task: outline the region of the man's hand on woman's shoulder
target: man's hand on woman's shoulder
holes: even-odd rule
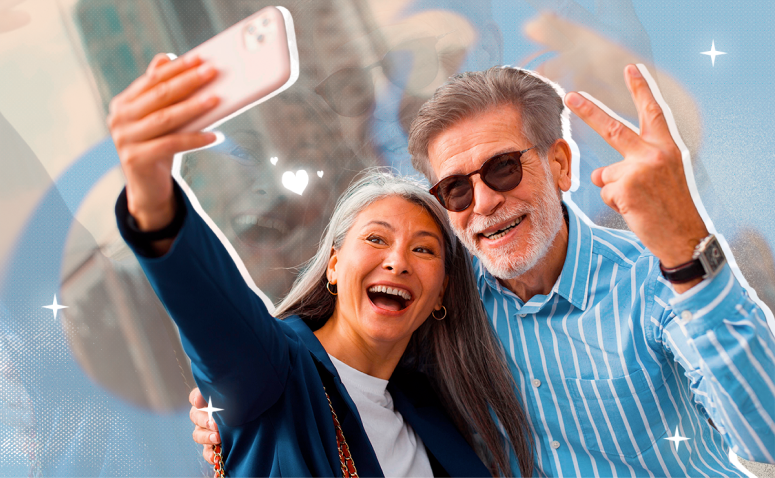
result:
[[[214,464],[214,452],[213,445],[220,444],[221,441],[217,425],[214,421],[209,420],[207,412],[198,410],[204,408],[208,405],[197,387],[190,392],[189,401],[192,406],[190,413],[190,419],[195,426],[193,433],[193,438],[196,443],[203,445],[203,457],[209,464]]]

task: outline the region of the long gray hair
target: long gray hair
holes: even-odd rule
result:
[[[418,181],[395,175],[383,169],[369,169],[340,197],[316,254],[302,269],[291,290],[277,308],[276,314],[280,319],[297,314],[314,328],[322,326],[333,314],[337,299],[326,290],[326,275],[331,249],[339,250],[359,213],[372,203],[386,197],[398,196],[424,208],[443,231],[445,246],[445,268],[449,281],[443,301],[447,314],[444,320],[426,320],[414,333],[402,360],[403,364],[413,366],[428,374],[448,411],[465,437],[475,448],[494,476],[510,475],[509,450],[490,411],[494,413],[506,433],[507,441],[516,454],[523,476],[531,476],[533,469],[533,448],[532,437],[524,412],[515,392],[515,384],[506,364],[506,358],[493,332],[478,294],[468,253],[457,240],[447,221],[446,212]]]

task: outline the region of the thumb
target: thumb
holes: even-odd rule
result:
[[[601,188],[604,186],[603,177],[603,173],[606,168],[607,167],[602,167],[595,169],[591,174],[591,180],[594,185]]]

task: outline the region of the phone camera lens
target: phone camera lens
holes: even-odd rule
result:
[[[256,27],[254,25],[250,25],[248,28],[248,32],[249,34],[253,34],[256,30]]]
[[[263,42],[264,38],[264,35],[263,34],[259,34],[257,37],[257,41],[259,42]]]
[[[264,18],[262,22],[263,26],[267,26],[269,24],[269,20],[268,18]]]

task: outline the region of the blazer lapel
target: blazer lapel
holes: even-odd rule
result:
[[[309,327],[301,318],[293,317],[285,320],[296,332],[310,352],[317,366],[322,381],[338,419],[344,436],[350,449],[355,466],[360,476],[369,477],[385,477],[372,446],[364,430],[361,418],[355,405],[340,378],[336,369],[322,345]],[[337,454],[334,470],[341,475],[340,461]]]
[[[426,448],[451,476],[468,477],[491,477],[488,470],[442,408],[440,403],[424,376],[416,372],[397,372],[391,379],[389,387],[396,408],[421,438]]]

